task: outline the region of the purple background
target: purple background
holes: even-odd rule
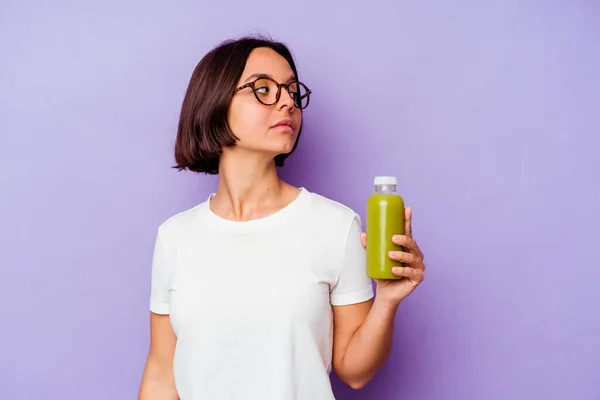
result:
[[[292,45],[302,78],[314,91],[301,144],[282,174],[291,181],[349,205],[362,214],[376,174],[397,174],[400,192],[414,209],[414,231],[428,261],[428,279],[398,310],[394,350],[386,366],[364,390],[355,392],[333,378],[339,400],[378,399],[600,399],[600,263],[599,259],[600,149],[600,5],[592,1],[399,1],[340,2],[212,1],[65,1],[43,2],[4,0],[0,7],[0,190],[0,399],[125,400],[135,399],[148,347],[149,280],[152,248],[157,226],[169,216],[203,201],[215,187],[215,178],[172,171],[172,148],[179,109],[193,67],[208,50],[225,38],[261,31]]]

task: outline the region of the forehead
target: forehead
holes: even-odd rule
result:
[[[280,81],[285,81],[295,76],[287,60],[273,49],[267,48],[255,48],[250,54],[246,62],[245,68],[241,78],[243,80],[254,74],[267,74]]]

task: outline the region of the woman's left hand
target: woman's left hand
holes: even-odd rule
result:
[[[388,256],[394,260],[403,262],[404,266],[395,267],[391,270],[393,274],[404,278],[402,279],[393,279],[389,280],[375,279],[377,286],[377,298],[388,303],[392,306],[396,306],[413,291],[424,279],[424,272],[426,268],[424,261],[424,256],[415,240],[412,238],[412,209],[408,206],[405,210],[405,235],[395,235],[392,239],[393,243],[402,246],[407,251],[391,251]],[[361,234],[361,243],[366,249],[366,233]]]

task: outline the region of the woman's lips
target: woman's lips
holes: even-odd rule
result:
[[[283,119],[276,123],[272,128],[273,129],[277,129],[279,130],[292,132],[294,131],[293,126],[293,121],[290,119]]]

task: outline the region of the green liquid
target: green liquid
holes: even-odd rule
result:
[[[370,278],[377,279],[402,279],[391,272],[392,268],[396,266],[402,266],[402,263],[392,260],[387,253],[390,251],[403,251],[402,247],[397,245],[392,242],[392,235],[404,235],[404,226],[405,222],[404,213],[404,203],[402,198],[394,192],[377,192],[370,197],[367,203],[367,274]]]

